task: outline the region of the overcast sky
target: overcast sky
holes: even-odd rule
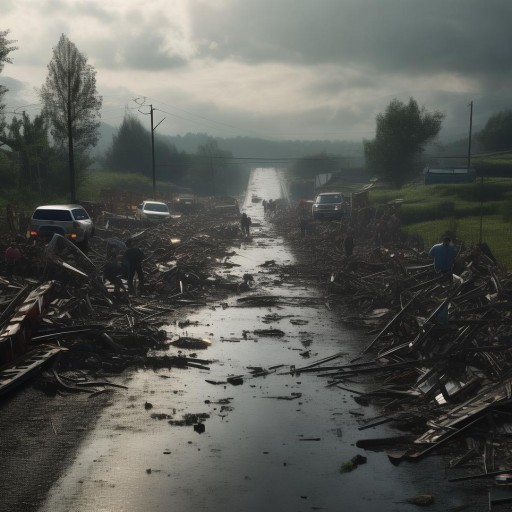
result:
[[[155,112],[155,123],[165,118],[157,130],[162,133],[179,134],[202,132],[225,137],[241,135],[277,139],[335,139],[360,141],[375,135],[375,118],[395,97],[406,103],[411,96],[428,110],[439,110],[447,114],[442,134],[451,139],[466,136],[469,128],[469,102],[474,101],[474,130],[481,128],[492,113],[512,108],[512,0],[200,0],[1,0],[0,30],[9,30],[19,49],[11,53],[13,63],[5,65],[0,81],[10,89],[3,100],[10,109],[24,105],[28,113],[37,112],[38,89],[44,82],[53,50],[63,32],[87,57],[96,70],[98,91],[103,97],[102,121],[119,127],[126,110],[137,114],[135,98],[141,98],[161,111]],[[149,115],[140,118],[149,128]]]

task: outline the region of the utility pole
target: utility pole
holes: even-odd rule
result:
[[[153,112],[158,109],[153,108],[152,104],[148,105],[144,104],[146,100],[143,98],[138,98],[134,100],[139,106],[139,112],[145,115],[149,114],[140,109],[144,107],[149,106],[150,110],[151,134],[151,146],[152,168],[152,181],[153,199],[156,199],[156,177],[155,154],[154,137],[154,133],[157,127],[163,122],[164,118],[154,127],[154,119]]]
[[[482,243],[483,223],[483,173],[480,177],[480,214],[479,237],[479,245],[483,244]],[[467,168],[469,174],[471,159],[471,148],[472,128],[473,106],[473,101],[469,102],[470,110],[470,120],[469,129],[468,152],[468,161],[467,165],[468,169]]]
[[[472,127],[473,107],[473,101],[471,101],[469,105],[470,107],[470,119],[469,130],[468,149],[467,168],[469,174],[469,172],[471,161],[471,147],[472,131]]]
[[[155,164],[154,141],[153,113],[153,108],[151,103],[150,108],[151,130],[151,141],[152,163],[152,181],[153,199],[156,200],[156,187]]]

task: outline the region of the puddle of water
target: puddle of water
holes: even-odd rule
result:
[[[373,512],[409,510],[411,506],[399,502],[418,493],[433,493],[439,496],[438,504],[429,510],[447,510],[456,497],[451,495],[435,458],[423,461],[423,471],[406,466],[392,467],[384,453],[365,452],[354,447],[356,439],[397,435],[384,427],[371,431],[359,432],[353,411],[371,417],[376,411],[358,406],[348,392],[326,387],[322,378],[307,374],[295,376],[286,373],[290,365],[303,366],[309,362],[341,351],[347,354],[338,361],[346,364],[364,341],[361,335],[341,328],[335,315],[315,300],[306,304],[251,308],[238,307],[236,296],[227,301],[228,306],[183,311],[183,317],[198,323],[182,330],[172,324],[166,327],[171,333],[210,338],[213,344],[207,351],[196,351],[199,358],[213,360],[208,371],[194,369],[180,370],[139,371],[127,378],[128,392],[117,392],[78,453],[75,461],[55,487],[41,510],[45,512],[85,511],[136,512],[143,510],[239,511],[342,510]],[[294,260],[280,238],[269,236],[261,204],[249,202],[253,193],[265,199],[280,197],[282,187],[276,170],[256,170],[252,176],[244,208],[253,219],[262,224],[231,260],[243,266],[236,271],[253,273],[257,281],[266,281],[268,271],[258,266],[273,259],[280,265]],[[205,432],[199,435],[191,426],[170,426],[166,420],[151,419],[151,413],[167,414],[177,420],[187,413],[206,413]],[[318,297],[321,292],[300,286],[258,287],[253,293],[270,293],[295,300],[299,297]],[[340,465],[359,453],[368,457],[368,462],[349,474],[340,474]],[[269,367],[285,365],[266,377],[251,378],[249,367]],[[282,339],[256,336],[253,330],[279,328],[286,333]],[[225,381],[229,375],[244,375],[243,385],[211,384],[205,381]],[[312,359],[305,359],[301,354],[309,346]],[[305,321],[302,325],[292,324],[293,319]],[[268,315],[280,315],[268,323]],[[426,484],[425,473],[434,479]],[[152,403],[152,409],[146,409],[145,402]]]

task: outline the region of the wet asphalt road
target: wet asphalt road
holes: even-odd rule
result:
[[[240,307],[237,295],[224,303],[201,309],[182,310],[182,319],[195,323],[182,330],[174,323],[164,327],[170,333],[211,339],[212,345],[205,351],[195,351],[200,358],[212,360],[209,371],[196,369],[180,370],[139,371],[120,380],[130,389],[117,391],[83,441],[75,458],[53,487],[40,512],[77,512],[202,511],[217,512],[304,511],[317,510],[370,512],[415,510],[404,500],[418,494],[433,493],[437,502],[427,510],[445,511],[470,499],[446,482],[443,461],[433,456],[416,465],[391,466],[384,452],[365,452],[355,447],[357,439],[384,437],[398,434],[383,426],[369,431],[358,432],[358,418],[375,416],[377,411],[357,405],[349,392],[325,387],[325,381],[313,374],[289,375],[290,365],[299,367],[339,352],[346,354],[338,360],[342,365],[354,357],[366,340],[362,333],[349,331],[323,303],[324,283],[299,282],[275,269],[293,262],[293,255],[264,218],[262,205],[251,201],[253,194],[265,199],[277,199],[283,195],[279,173],[273,169],[256,169],[252,175],[243,209],[254,222],[251,238],[244,240],[229,261],[237,266],[225,271],[240,277],[247,272],[255,277],[255,288],[246,295],[271,295],[283,298],[282,305],[270,307]],[[206,414],[204,434],[195,432],[192,426],[174,426],[150,416],[156,413],[179,419],[188,413]],[[359,453],[369,460],[351,473],[340,474],[340,466]],[[286,335],[281,338],[254,335],[254,329],[281,329]],[[250,367],[277,368],[265,376],[251,378]],[[223,382],[232,375],[243,375],[243,385],[215,384],[206,381]],[[260,265],[273,259],[279,267]]]

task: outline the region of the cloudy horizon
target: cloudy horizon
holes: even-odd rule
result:
[[[406,103],[412,96],[429,111],[438,110],[446,115],[441,136],[449,141],[467,136],[470,101],[474,103],[474,130],[481,129],[491,114],[512,108],[511,72],[508,65],[512,58],[508,24],[512,14],[512,2],[505,0],[432,0],[426,3],[419,0],[260,0],[156,0],[143,4],[129,0],[110,0],[109,4],[94,0],[3,0],[1,30],[9,30],[8,39],[16,41],[17,49],[9,55],[14,62],[5,65],[0,81],[10,89],[3,98],[8,111],[36,113],[40,107],[37,90],[44,82],[54,48],[63,32],[87,58],[96,71],[98,92],[103,96],[102,122],[118,127],[127,111],[139,116],[143,123],[149,122],[139,110],[140,98],[157,109],[155,116],[159,133],[171,135],[199,132],[221,137],[245,136],[281,140],[337,140],[358,141],[375,137],[375,118],[395,98]]]

